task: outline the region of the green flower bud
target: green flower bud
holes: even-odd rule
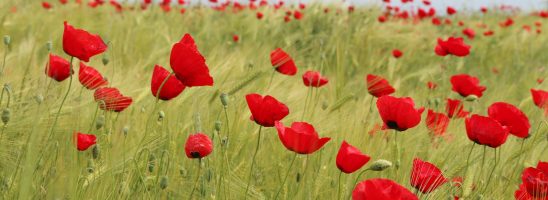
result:
[[[95,165],[93,160],[91,159],[89,159],[87,165],[87,169],[88,173],[93,173],[94,171]]]
[[[10,121],[11,113],[11,112],[9,108],[5,108],[2,112],[2,114],[1,119],[5,126],[6,125],[8,125],[6,124]]]
[[[479,97],[475,95],[470,95],[466,97],[465,96],[465,100],[471,102],[476,101]]]
[[[95,126],[97,130],[101,129],[104,126],[105,122],[105,116],[103,115],[99,115],[97,119],[96,118],[96,123],[95,125],[97,126]]]
[[[92,149],[92,155],[93,159],[97,159],[98,158],[100,154],[100,150],[98,146],[99,145],[94,145],[94,147]]]
[[[124,136],[128,136],[127,135],[129,131],[129,125],[128,127],[127,125],[123,127],[122,131],[124,135]]]
[[[168,184],[169,181],[167,176],[162,176],[160,180],[160,187],[162,190],[167,188]]]
[[[34,97],[36,102],[39,104],[41,104],[43,102],[44,98],[41,94],[39,94]]]
[[[327,101],[323,101],[321,107],[322,110],[326,110],[329,106]]]
[[[215,122],[215,130],[218,132],[220,132],[222,126],[222,122],[218,120],[216,121]]]
[[[221,101],[222,105],[226,108],[228,105],[229,101],[228,94],[224,93],[223,92],[220,96]]]
[[[108,54],[104,54],[102,58],[102,62],[104,66],[105,64],[105,66],[108,65],[109,61],[109,59]]]
[[[51,41],[49,41],[46,43],[46,47],[48,51],[51,51],[52,49],[52,45],[53,45]]]
[[[165,117],[165,113],[163,111],[159,111],[158,114],[158,120],[159,122],[163,120]]]
[[[379,159],[372,163],[372,164],[369,168],[369,170],[376,171],[382,171],[392,166],[392,164],[391,162],[387,160]]]
[[[148,170],[149,172],[153,172],[154,171],[155,163],[156,158],[154,154],[150,154],[149,156],[148,165]]]
[[[3,39],[4,43],[7,47],[8,44],[9,46],[11,42],[11,37],[9,35],[5,35]]]

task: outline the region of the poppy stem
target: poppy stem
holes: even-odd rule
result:
[[[73,74],[71,73],[70,72],[69,81],[69,85],[67,90],[62,100],[53,123],[48,137],[48,141],[52,136],[56,126],[60,113],[65,102],[70,92],[72,85]],[[73,61],[74,57],[71,56],[70,63],[70,70],[72,73],[73,69]]]
[[[100,105],[98,105],[104,101],[101,100],[98,104],[95,111],[93,119],[87,132],[89,132],[87,133],[91,132],[92,128],[94,124],[95,123],[99,108],[100,108]]]
[[[341,198],[341,183],[342,171],[339,172],[338,181],[338,189],[337,196],[337,200],[340,200]]]
[[[227,139],[226,140],[226,148],[228,148],[229,140],[230,142],[229,138],[230,132],[230,127],[228,114],[226,106],[222,109],[224,109],[224,113],[226,121],[226,129],[227,127],[226,135]]]
[[[468,154],[466,164],[466,169],[464,174],[467,174],[469,167],[469,161],[474,148],[476,143],[473,143]]]
[[[287,170],[286,175],[281,185],[276,194],[274,199],[278,199],[278,197],[285,184],[287,179],[289,175],[293,165],[296,159],[298,154],[296,153],[295,153],[293,158]]]
[[[9,49],[9,45],[6,45],[5,51],[3,56],[3,60],[2,67],[0,72],[0,76],[3,76],[4,72],[5,62],[6,64],[6,59]]]
[[[488,177],[488,179],[485,185],[485,187],[483,191],[485,192],[485,191],[488,187],[490,183],[492,176],[496,168],[498,163],[497,160],[498,162],[497,155],[497,149],[495,148],[494,150],[495,154],[494,161],[495,159],[495,163],[492,170],[491,171]]]
[[[362,171],[361,171],[356,178],[354,184],[353,183],[354,187],[358,182],[363,174],[370,169],[366,169]]]
[[[272,71],[270,79],[268,86],[266,90],[270,90],[268,89],[270,88],[273,81],[273,80],[276,70],[275,69],[273,70]]]
[[[202,168],[201,165],[201,158],[199,158],[198,161],[198,172],[197,172],[195,181],[193,185],[193,188],[190,194],[188,199],[191,200],[193,196],[194,192],[195,191],[200,177],[201,169]]]
[[[252,175],[253,170],[255,163],[256,156],[258,152],[260,145],[261,134],[262,126],[260,126],[258,131],[258,135],[257,142],[254,154],[253,155],[250,170],[248,175],[248,179],[246,189],[244,195],[244,199],[247,199],[247,194],[250,186]]]

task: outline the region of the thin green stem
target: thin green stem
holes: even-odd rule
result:
[[[244,195],[244,199],[247,199],[247,194],[251,183],[252,173],[254,168],[256,156],[259,150],[260,145],[261,135],[262,126],[260,126],[258,132],[258,136],[255,151],[252,158],[250,170],[248,175],[248,179],[246,189]]]
[[[195,191],[201,174],[200,175],[201,171],[201,158],[199,158],[198,161],[198,172],[196,174],[196,178],[193,185],[193,188],[190,194],[188,199],[191,200],[193,196],[194,192]]]
[[[70,92],[72,85],[73,76],[71,72],[70,74],[69,79],[69,85],[67,90],[63,98],[56,114],[56,116],[52,125],[52,127],[49,134],[48,139],[49,140],[52,136],[56,126],[60,113],[65,102]],[[70,70],[72,73],[73,69],[73,64],[72,64],[74,57],[71,57],[70,62]]]
[[[278,199],[280,193],[284,186],[284,185],[286,182],[291,170],[294,163],[296,159],[298,154],[296,153],[295,153],[293,158],[287,170],[285,177],[276,194],[274,199]]]
[[[339,172],[338,181],[338,189],[337,196],[337,200],[340,200],[341,198],[341,183],[342,171]]]

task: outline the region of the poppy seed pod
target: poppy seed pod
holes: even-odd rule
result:
[[[51,41],[48,41],[46,44],[46,49],[49,51],[53,50],[52,49],[52,45],[53,45]]]
[[[10,45],[11,41],[11,37],[9,35],[5,35],[3,39],[4,43],[6,46]]]
[[[97,159],[98,158],[100,154],[100,150],[98,146],[99,145],[95,145],[92,149],[92,155],[93,159]]]
[[[168,185],[168,183],[169,181],[167,176],[162,176],[160,180],[160,188],[162,189],[166,189]]]
[[[226,108],[228,105],[229,100],[228,98],[228,94],[224,93],[223,92],[220,96],[221,101],[222,105]]]
[[[165,115],[164,111],[159,111],[158,114],[158,121],[162,121],[165,117]]]
[[[1,119],[5,126],[6,125],[8,125],[6,124],[10,121],[11,113],[11,112],[9,108],[5,108],[2,112],[2,114]]]
[[[87,165],[87,169],[88,173],[93,173],[94,171],[95,165],[92,159],[89,159]]]
[[[218,120],[216,121],[215,122],[215,130],[218,132],[220,132],[222,126],[222,122]]]
[[[369,168],[369,170],[376,171],[382,171],[386,169],[391,167],[392,165],[392,163],[390,161],[382,159],[381,159],[374,161]]]
[[[97,130],[101,129],[104,126],[105,122],[105,116],[103,115],[99,115],[101,116],[97,116],[99,117],[97,118],[95,126]]]
[[[109,59],[108,54],[104,54],[103,58],[102,56],[102,61],[103,65],[107,66],[105,65],[108,65],[109,61]]]
[[[465,96],[465,100],[471,102],[476,101],[478,98],[478,96],[474,95],[470,95],[466,97]]]

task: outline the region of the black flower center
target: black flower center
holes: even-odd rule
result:
[[[407,129],[398,126],[397,122],[395,121],[387,121],[386,124],[387,127],[391,129],[394,129],[398,131],[404,131]]]
[[[200,153],[198,152],[191,152],[190,155],[194,158],[200,158]]]

